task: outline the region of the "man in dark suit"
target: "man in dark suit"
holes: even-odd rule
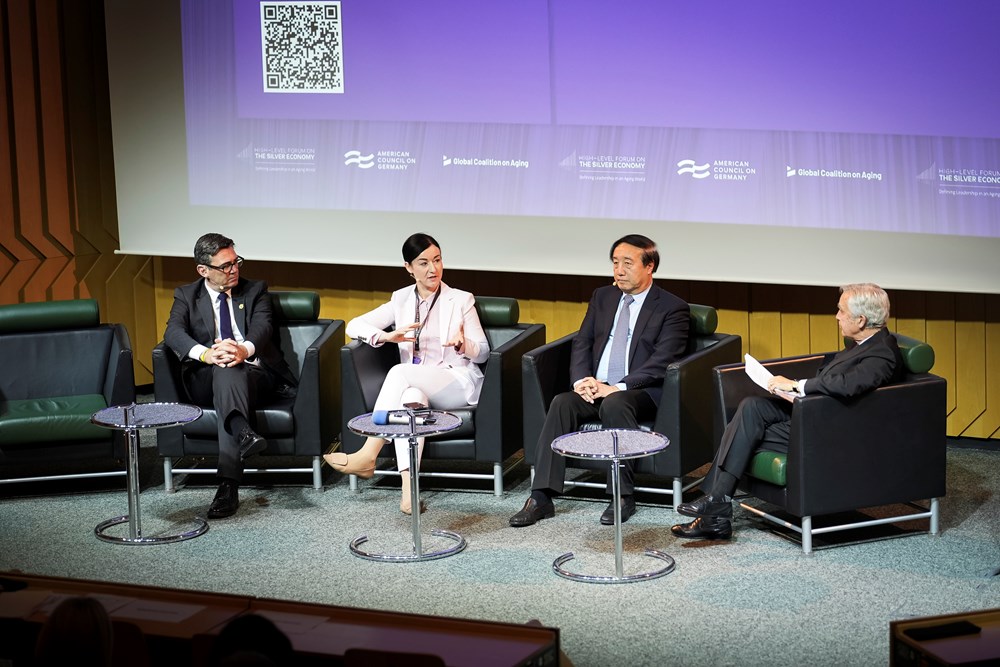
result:
[[[667,365],[685,353],[690,325],[689,307],[683,300],[653,284],[653,274],[660,262],[656,245],[648,237],[632,234],[615,241],[610,252],[616,284],[595,289],[580,329],[573,341],[570,368],[573,390],[557,395],[549,407],[536,450],[535,471],[531,494],[521,511],[510,518],[510,526],[523,527],[554,516],[553,497],[564,491],[565,459],[551,450],[551,442],[559,436],[578,430],[581,423],[599,418],[605,428],[638,428],[639,422],[654,418],[660,399]],[[632,468],[626,462],[622,477],[622,522],[635,512]],[[601,524],[614,524],[614,508],[612,503],[602,514]]]
[[[750,396],[741,402],[723,434],[714,462],[701,486],[707,494],[692,502],[679,504],[676,512],[696,519],[691,522],[672,526],[672,534],[683,538],[728,539],[732,536],[732,496],[739,479],[758,449],[787,452],[791,426],[792,404],[796,397],[811,394],[822,394],[843,399],[853,398],[901,378],[904,368],[895,338],[885,327],[890,307],[888,295],[877,285],[865,283],[842,286],[836,315],[843,336],[851,340],[845,349],[829,357],[814,378],[797,380],[774,375],[768,382],[768,390],[775,396]]]
[[[182,380],[192,401],[199,405],[214,408],[218,416],[219,463],[220,486],[208,512],[209,518],[221,518],[233,515],[239,507],[238,489],[243,473],[243,459],[264,450],[268,443],[252,429],[250,418],[256,405],[279,393],[293,393],[295,380],[273,338],[272,310],[266,282],[241,279],[239,270],[244,260],[235,253],[232,240],[222,235],[211,233],[199,238],[193,251],[200,279],[176,289],[164,337],[165,342],[182,361]]]

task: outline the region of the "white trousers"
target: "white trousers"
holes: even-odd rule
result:
[[[418,402],[433,408],[445,410],[461,408],[469,404],[466,399],[466,388],[459,378],[458,371],[451,368],[410,364],[397,364],[389,372],[381,388],[374,407],[374,411],[402,409],[405,403]],[[410,465],[408,438],[396,438],[394,441],[398,470],[408,470]],[[418,438],[418,466],[424,443],[425,438]]]

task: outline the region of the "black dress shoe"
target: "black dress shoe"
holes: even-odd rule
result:
[[[732,506],[732,501],[710,495],[705,495],[689,503],[682,503],[676,506],[676,511],[680,514],[691,517],[718,517],[731,518],[733,513]]]
[[[223,481],[220,485],[218,490],[208,512],[208,518],[215,519],[229,517],[236,513],[239,506],[238,485],[230,481]]]
[[[621,523],[625,522],[636,512],[636,504],[633,496],[630,495],[621,497]],[[600,522],[603,525],[614,525],[614,503],[612,501],[601,515]]]
[[[672,534],[678,537],[685,538],[716,540],[729,540],[732,536],[732,525],[729,519],[717,517],[702,517],[685,524],[678,524],[671,527]]]
[[[239,445],[241,459],[245,459],[266,449],[267,443],[265,439],[248,427],[244,427],[240,432],[237,440]]]
[[[532,525],[540,520],[554,517],[554,504],[550,501],[543,503],[539,503],[533,498],[529,497],[521,510],[509,519],[509,524],[514,527],[523,527]]]

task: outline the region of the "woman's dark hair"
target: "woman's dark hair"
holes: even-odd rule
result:
[[[612,245],[609,254],[609,259],[613,259],[615,249],[622,244],[628,244],[636,247],[642,250],[641,260],[644,266],[646,266],[652,263],[654,272],[657,270],[660,260],[658,251],[656,245],[652,240],[645,236],[637,234],[629,234],[615,241]]]
[[[432,246],[441,247],[439,243],[431,236],[425,233],[415,233],[406,239],[402,247],[402,254],[404,261],[409,264],[428,248]]]

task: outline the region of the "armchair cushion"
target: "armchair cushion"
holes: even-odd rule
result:
[[[20,444],[108,439],[109,430],[90,423],[91,415],[109,406],[101,394],[89,394],[73,396],[51,397],[8,401],[4,404],[0,432],[0,444]]]
[[[0,420],[0,441],[8,464],[31,463],[57,467],[64,461],[109,459],[120,473],[119,460],[124,454],[123,434],[93,425],[89,420],[93,413],[108,406],[128,404],[136,399],[131,345],[126,331],[121,324],[101,324],[97,302],[91,299],[0,305]],[[48,478],[61,478],[61,474],[47,474]],[[14,477],[10,481],[26,480],[32,478]]]

